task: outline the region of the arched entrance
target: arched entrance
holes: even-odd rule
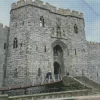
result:
[[[53,53],[54,61],[54,75],[62,74],[64,69],[63,60],[63,50],[60,45],[56,45],[53,49]]]
[[[54,65],[54,75],[57,75],[61,73],[60,67],[59,63],[55,62]]]

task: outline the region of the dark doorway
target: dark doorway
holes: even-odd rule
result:
[[[54,65],[54,75],[57,75],[61,73],[60,68],[60,67],[59,63],[55,62]]]

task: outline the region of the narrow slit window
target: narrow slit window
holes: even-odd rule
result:
[[[74,26],[74,32],[77,33],[78,33],[78,28],[76,24]]]
[[[17,78],[18,76],[18,72],[17,67],[14,71],[14,77]]]
[[[77,55],[77,52],[75,48],[75,55]]]
[[[44,24],[44,19],[42,15],[40,18],[40,26],[42,27],[46,26]]]
[[[38,68],[38,76],[41,76],[41,70],[42,69]]]
[[[67,54],[69,55],[69,50],[67,50]]]
[[[8,48],[7,47],[7,44],[5,42],[4,44],[4,49]]]
[[[46,49],[46,45],[44,48],[44,52],[48,51]]]
[[[13,47],[13,48],[17,48],[18,46],[18,42],[17,38],[14,38]]]
[[[97,76],[98,78],[98,74],[97,72]]]
[[[24,25],[24,21],[23,20],[22,25]]]
[[[22,47],[22,43],[20,43],[21,48]]]

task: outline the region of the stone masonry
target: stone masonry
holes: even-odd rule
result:
[[[6,86],[17,85],[29,84],[36,80],[33,79],[37,77],[38,77],[38,69],[42,70],[41,71],[41,76],[46,74],[46,73],[50,71],[54,74],[59,74],[66,75],[66,72],[68,72],[73,76],[82,74],[83,71],[84,75],[87,71],[87,49],[85,35],[83,14],[75,11],[65,10],[62,9],[56,10],[56,8],[47,3],[44,5],[42,4],[44,3],[38,0],[34,1],[34,2],[30,0],[24,1],[22,0],[17,2],[17,4],[12,4],[11,14],[10,19],[10,27],[9,42],[9,46],[8,51],[9,49],[9,55],[7,59],[7,67],[5,83]],[[16,37],[18,43],[18,47],[17,48],[13,48],[13,44]],[[75,33],[75,27],[78,32]],[[60,66],[57,69],[56,66]],[[41,23],[41,19],[43,19],[42,21]]]
[[[87,42],[88,52],[88,73],[87,77],[88,75],[90,79],[95,81],[96,82],[100,84],[100,72],[99,74],[100,70],[100,54],[99,56],[100,52],[100,43],[92,42]]]
[[[7,26],[3,27],[3,24],[0,23],[0,86],[1,88],[4,80],[4,76],[5,72],[4,74],[5,64],[5,57],[7,45],[7,40],[8,32],[9,28]]]
[[[94,48],[90,43],[86,41],[85,32],[85,27],[83,14],[76,11],[72,11],[68,9],[60,9],[62,8],[57,9],[53,6],[47,3],[43,5],[43,2],[39,0],[35,0],[34,2],[31,0],[21,0],[16,3],[13,3],[11,7],[10,16],[10,28],[9,37],[7,34],[7,40],[8,42],[6,51],[5,64],[6,66],[4,72],[5,72],[4,82],[3,85],[8,86],[17,86],[31,84],[36,81],[35,80],[35,79],[40,77],[40,78],[50,72],[54,75],[58,74],[63,75],[61,76],[66,75],[66,71],[67,72],[72,76],[79,76],[84,75],[97,82],[100,83],[100,82],[94,77],[99,78],[99,73],[97,72],[97,68],[99,69],[99,56],[97,52],[96,51],[100,52],[99,46],[98,48],[96,44],[95,53],[90,53],[91,47],[94,52]],[[3,72],[1,69],[0,76],[1,75],[2,77]],[[96,68],[97,62],[96,64],[95,60],[98,61],[98,65]],[[93,54],[96,58],[97,59],[91,57]],[[4,78],[0,77],[0,81]],[[94,60],[93,64],[91,60]],[[2,68],[2,66],[0,66],[0,68]]]

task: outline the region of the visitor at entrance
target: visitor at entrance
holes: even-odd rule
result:
[[[66,76],[69,76],[69,72],[66,72]]]
[[[46,79],[50,79],[48,78],[52,79],[52,73],[50,72],[49,71],[46,75]]]

